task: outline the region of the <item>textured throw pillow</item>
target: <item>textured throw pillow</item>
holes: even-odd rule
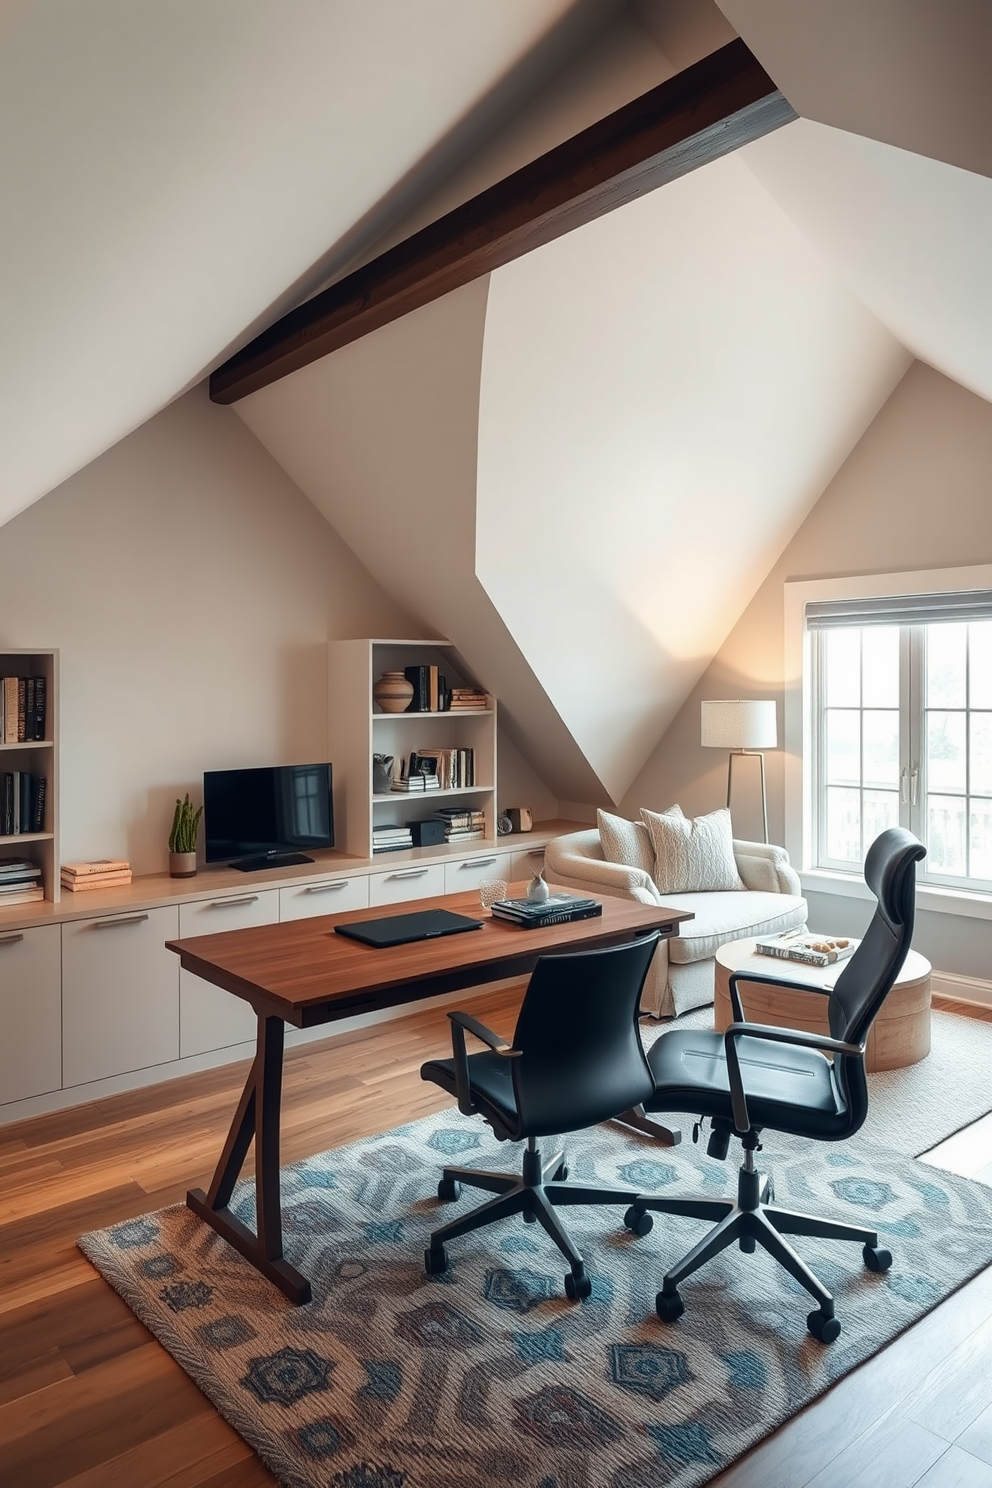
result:
[[[653,877],[655,854],[649,831],[643,822],[636,822],[598,810],[597,823],[604,860],[609,862],[644,871],[649,877]]]
[[[655,855],[654,879],[660,893],[673,893],[746,889],[734,859],[730,810],[724,808],[689,821],[677,806],[663,813],[654,813],[642,808],[641,816],[650,833]]]

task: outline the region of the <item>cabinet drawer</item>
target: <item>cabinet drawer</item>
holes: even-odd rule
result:
[[[445,892],[443,864],[399,867],[390,872],[369,875],[369,902],[371,907],[441,895]]]
[[[175,905],[142,912],[121,914],[65,923],[62,928],[63,1086],[68,1087],[174,1060],[179,1054],[179,970],[177,957],[165,948],[166,941],[177,937],[179,916]]]
[[[279,919],[285,921],[338,913],[346,910],[366,908],[369,904],[369,883],[366,874],[345,878],[337,877],[314,883],[302,884],[279,890]]]
[[[0,1104],[60,1089],[62,1079],[61,1014],[61,938],[58,924],[21,931],[0,932],[0,1072]]]
[[[179,1009],[180,1055],[186,1057],[255,1039],[256,1019],[250,1004],[183,969],[180,974]],[[277,922],[279,918],[279,890],[273,889],[181,905],[179,911],[179,935],[183,938]]]
[[[445,893],[455,893],[461,891],[476,890],[482,881],[488,879],[503,879],[509,882],[512,878],[511,869],[511,853],[493,853],[457,861],[449,861],[444,864],[445,886]]]

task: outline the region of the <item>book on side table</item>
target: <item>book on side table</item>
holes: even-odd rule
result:
[[[847,937],[833,937],[802,931],[797,931],[769,937],[759,937],[755,943],[755,954],[800,962],[808,965],[824,967],[845,959],[851,955],[859,944],[858,940]]]

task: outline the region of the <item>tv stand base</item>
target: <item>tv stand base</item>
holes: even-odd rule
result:
[[[273,867],[282,867],[299,865],[314,862],[313,858],[301,853],[284,853],[272,852],[244,858],[230,862],[229,866],[243,872],[251,872]]]

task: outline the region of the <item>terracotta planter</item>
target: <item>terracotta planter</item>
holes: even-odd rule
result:
[[[196,852],[169,852],[169,874],[175,878],[188,878],[196,875],[197,869],[197,858]]]
[[[400,713],[406,710],[413,697],[414,691],[412,684],[401,671],[386,671],[375,684],[372,691],[374,701],[384,713]]]

